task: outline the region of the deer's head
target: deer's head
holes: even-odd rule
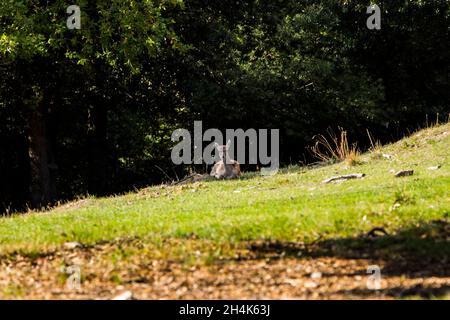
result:
[[[229,149],[231,144],[231,140],[228,140],[227,144],[225,145],[219,145],[218,143],[214,143],[216,149],[218,150],[220,159],[224,161],[225,160],[229,157],[228,152]]]

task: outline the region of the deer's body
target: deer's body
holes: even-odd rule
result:
[[[230,158],[228,152],[230,141],[225,145],[218,145],[216,142],[216,147],[219,153],[220,160],[215,163],[211,171],[210,175],[215,177],[217,179],[230,179],[239,178],[241,173],[240,169],[240,165],[237,161]]]

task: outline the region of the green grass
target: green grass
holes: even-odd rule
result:
[[[166,239],[196,239],[215,244],[230,245],[250,240],[303,241],[307,243],[319,239],[335,239],[356,237],[374,227],[382,226],[391,233],[412,228],[420,222],[442,219],[447,220],[450,214],[450,124],[421,131],[404,140],[382,148],[381,152],[392,155],[391,159],[366,154],[362,155],[363,164],[348,167],[343,163],[311,169],[292,167],[284,169],[273,177],[263,177],[249,172],[241,180],[204,182],[181,186],[155,186],[127,195],[105,198],[89,198],[61,206],[45,212],[31,212],[0,218],[0,254],[16,252],[33,254],[59,249],[65,242],[74,241],[89,245],[121,238],[136,237],[146,242],[158,245]],[[347,181],[336,184],[322,184],[323,180],[332,176],[348,173],[366,173],[365,179]],[[396,170],[414,169],[414,176],[395,178],[391,170]],[[437,170],[430,170],[426,168],[438,165],[442,166]],[[187,251],[180,240],[180,252]]]

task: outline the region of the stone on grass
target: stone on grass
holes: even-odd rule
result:
[[[401,177],[410,176],[414,174],[414,170],[402,170],[395,173],[395,177]]]
[[[353,174],[350,174],[338,176],[332,177],[325,180],[322,182],[326,184],[331,182],[347,180],[354,179],[360,179],[366,176],[365,175],[364,173],[357,173]]]

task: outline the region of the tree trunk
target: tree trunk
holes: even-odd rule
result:
[[[30,194],[31,206],[34,208],[38,208],[50,204],[54,199],[55,186],[54,179],[54,175],[51,168],[55,165],[50,163],[53,159],[47,135],[47,119],[48,109],[50,101],[45,94],[34,110],[31,111],[29,119],[29,155],[31,176],[30,185]]]
[[[108,153],[107,142],[107,108],[100,92],[94,92],[94,96],[92,98],[93,104],[89,114],[88,124],[89,122],[88,149],[89,167],[88,174],[88,189],[89,193],[97,195],[105,195],[107,192]]]

